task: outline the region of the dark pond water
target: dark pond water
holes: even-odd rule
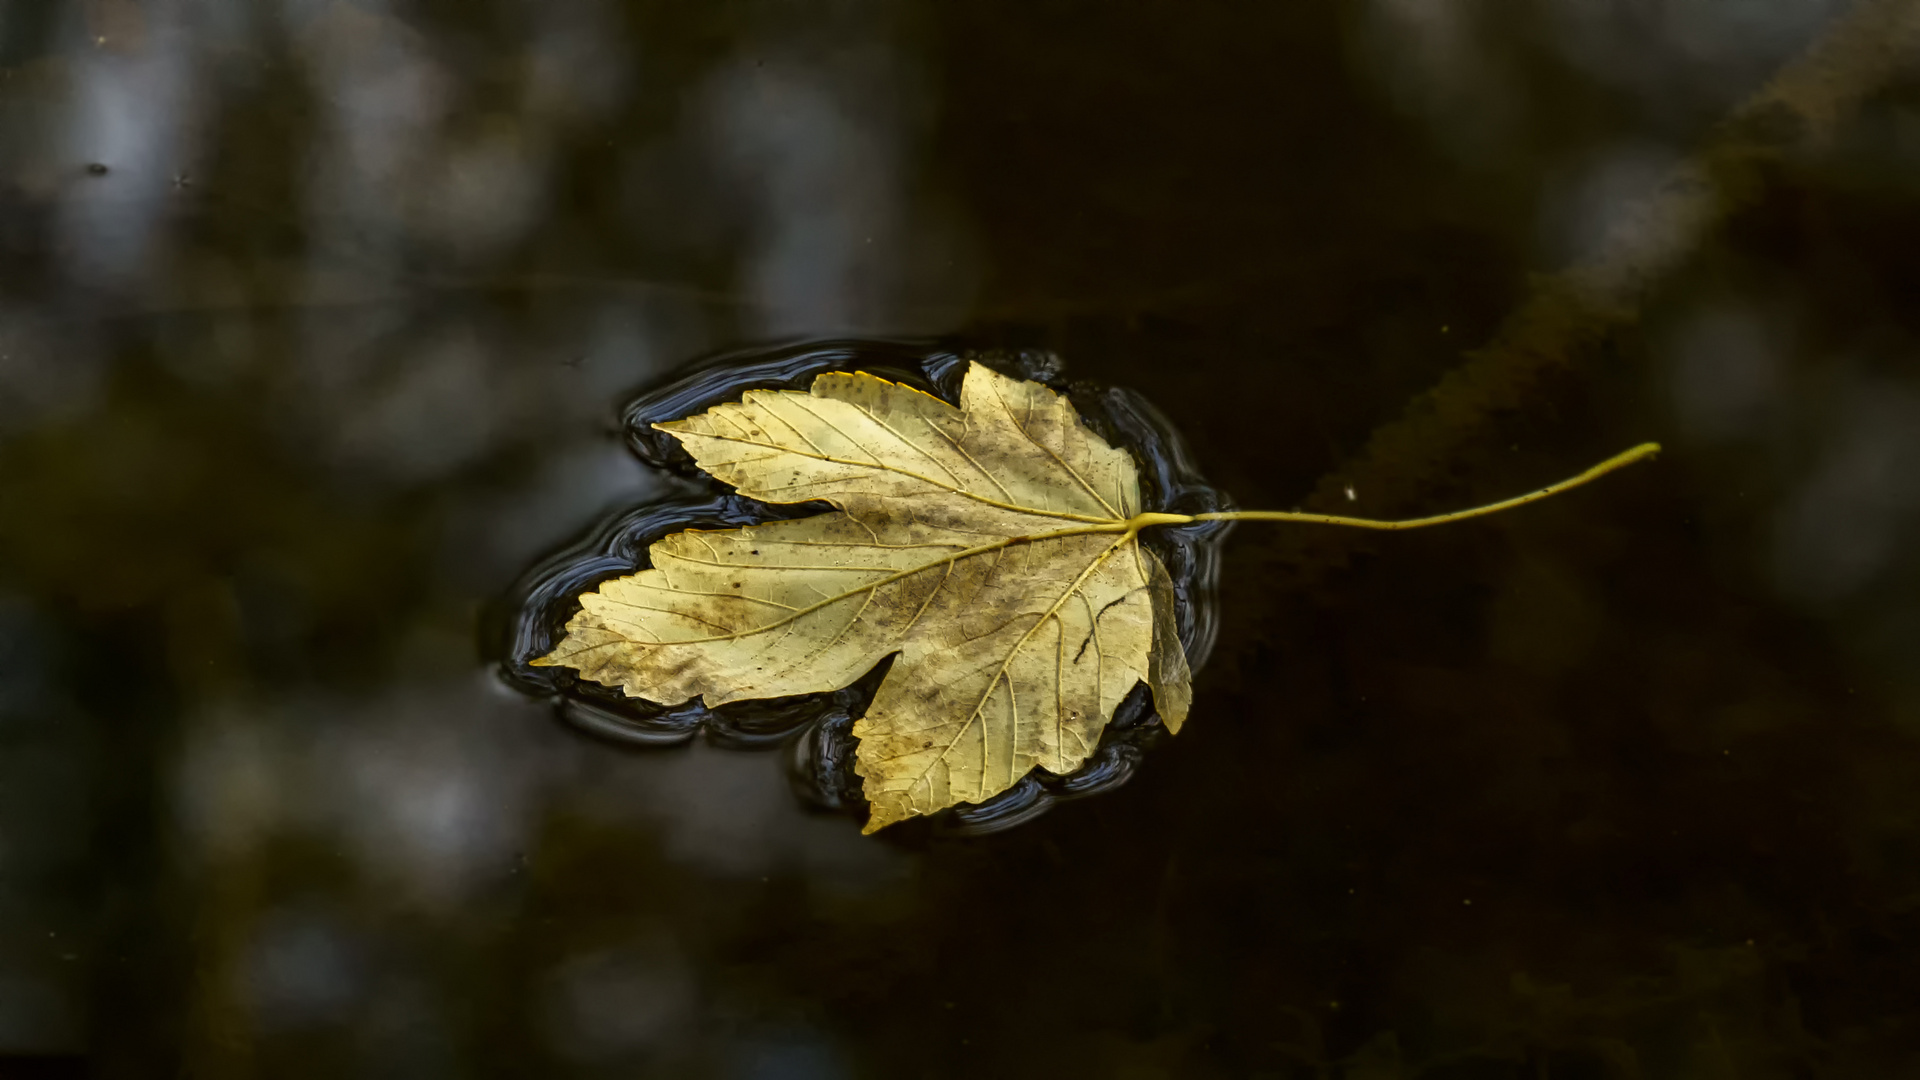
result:
[[[403,1077],[1799,1078],[1920,1076],[1920,5],[1904,0],[946,4],[93,0],[0,6],[0,1076]],[[1246,506],[1408,517],[1521,492],[1651,438],[1668,453],[1578,493],[1487,520],[1409,534],[1338,534],[1248,523],[1221,540],[1210,616],[1201,565],[1190,576],[1188,633],[1214,636],[1186,731],[1127,743],[1108,774],[1054,785],[988,822],[913,823],[863,839],[829,759],[855,702],[821,703],[802,729],[754,713],[690,739],[611,709],[553,705],[512,661],[529,587],[665,530],[662,502],[714,519],[757,513],[633,454],[623,409],[720,353],[783,363],[827,342],[938,383],[937,359],[978,349],[1083,386],[1083,410],[1140,409],[1139,450]]]

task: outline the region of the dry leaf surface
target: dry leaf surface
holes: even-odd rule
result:
[[[1141,680],[1150,683],[1164,723],[1177,731],[1190,701],[1187,663],[1174,630],[1173,591],[1167,572],[1138,541],[1139,489],[1133,460],[1084,427],[1068,402],[1046,388],[973,364],[966,375],[959,407],[871,375],[835,372],[818,376],[809,391],[751,391],[741,400],[659,427],[680,439],[701,468],[752,498],[771,503],[829,502],[837,512],[733,530],[680,532],[651,546],[651,569],[611,581],[585,596],[563,642],[537,664],[564,665],[633,696],[671,706],[700,695],[708,705],[837,689],[850,685],[888,655],[900,654],[855,730],[857,764],[872,811],[866,830],[1005,791],[1035,767],[1068,774],[1086,760],[1117,705]]]

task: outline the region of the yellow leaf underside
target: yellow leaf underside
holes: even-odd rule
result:
[[[702,468],[757,500],[789,503],[825,499],[840,511],[734,530],[681,532],[652,545],[652,568],[607,583],[585,596],[562,644],[536,664],[563,664],[636,697],[672,705],[700,696],[710,705],[842,688],[889,655],[899,655],[853,733],[859,740],[856,765],[873,808],[867,829],[1003,792],[1036,766],[1061,775],[1083,763],[1119,701],[1140,681],[1150,681],[1170,728],[1186,715],[1188,670],[1173,628],[1171,581],[1127,522],[1137,512],[1138,484],[1132,460],[1081,425],[1069,404],[1046,388],[971,366],[958,407],[867,374],[822,374],[807,393],[763,390],[662,428],[680,438]]]

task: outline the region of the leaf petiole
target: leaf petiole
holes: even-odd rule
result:
[[[1405,530],[1469,519],[1525,505],[1590,482],[1614,471],[1657,454],[1662,449],[1657,443],[1645,443],[1606,460],[1573,477],[1523,495],[1482,506],[1433,516],[1397,521],[1387,521],[1303,512],[1257,511],[1228,511],[1189,515],[1146,513],[1135,516],[1126,523],[1133,530],[1153,525],[1170,524],[1177,525],[1203,521],[1236,520],[1284,521],[1386,530]]]

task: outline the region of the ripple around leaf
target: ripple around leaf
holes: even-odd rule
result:
[[[1159,412],[1134,391],[1063,379],[1060,358],[1044,351],[960,351],[922,342],[834,341],[726,353],[698,362],[682,377],[633,401],[622,412],[628,445],[642,461],[682,477],[707,494],[658,501],[613,514],[582,539],[530,568],[503,603],[488,645],[507,684],[525,693],[550,699],[565,722],[594,736],[635,746],[676,746],[702,734],[714,745],[743,749],[784,744],[794,790],[807,804],[857,814],[862,806],[860,779],[854,773],[853,721],[865,712],[890,660],[844,690],[707,707],[697,699],[671,708],[627,697],[562,668],[530,665],[559,643],[580,596],[602,583],[647,567],[649,544],[687,528],[733,528],[818,513],[825,504],[772,506],[739,496],[695,468],[679,442],[651,425],[701,412],[753,389],[804,389],[819,373],[865,371],[955,401],[969,360],[1065,392],[1084,422],[1107,441],[1130,452],[1139,466],[1143,505],[1149,510],[1191,514],[1232,508],[1227,498],[1204,481],[1179,435]],[[1018,785],[977,805],[963,805],[936,816],[936,829],[974,835],[1002,830],[1035,818],[1056,801],[1109,791],[1131,779],[1147,749],[1165,732],[1142,685],[1116,711],[1092,757],[1065,777],[1036,771]],[[1203,665],[1214,643],[1219,542],[1230,526],[1211,522],[1154,530],[1142,540],[1164,563],[1175,586],[1180,637],[1194,671]]]

